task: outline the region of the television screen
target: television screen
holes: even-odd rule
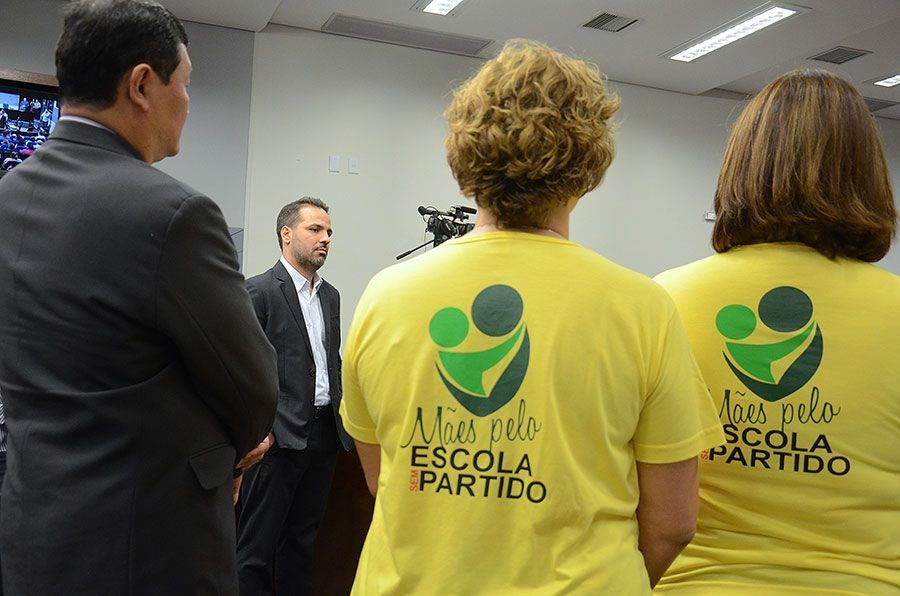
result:
[[[59,105],[58,94],[53,87],[0,79],[0,171],[9,171],[28,157],[46,140],[59,118]]]

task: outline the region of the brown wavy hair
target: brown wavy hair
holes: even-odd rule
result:
[[[485,64],[477,74],[457,89],[445,114],[450,128],[445,142],[448,162],[463,194],[474,198],[478,206],[493,213],[501,227],[527,227],[543,225],[552,209],[584,195],[599,184],[614,156],[613,128],[610,119],[619,107],[619,99],[608,92],[601,74],[595,65],[569,57],[536,42],[514,40],[507,43],[499,55]]]
[[[730,137],[715,196],[716,221],[711,239],[716,252],[724,252],[736,246],[768,242],[792,241],[806,244],[829,258],[841,256],[873,262],[882,258],[889,249],[896,230],[897,215],[882,145],[872,116],[859,92],[843,78],[824,70],[795,70],[775,79],[748,104],[736,122]]]

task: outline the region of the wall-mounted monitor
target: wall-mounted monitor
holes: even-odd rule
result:
[[[0,70],[0,176],[12,169],[31,155],[46,140],[59,118],[59,97],[55,79],[50,76],[11,70]]]

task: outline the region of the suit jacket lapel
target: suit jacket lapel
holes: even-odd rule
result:
[[[332,342],[330,319],[335,314],[334,304],[331,298],[331,293],[327,283],[324,280],[319,290],[319,300],[321,305],[323,317],[326,355],[330,353]]]
[[[275,264],[274,268],[275,277],[279,280],[281,289],[286,301],[298,327],[304,344],[312,357],[312,349],[301,307],[299,301],[297,290],[289,274],[280,261]]]

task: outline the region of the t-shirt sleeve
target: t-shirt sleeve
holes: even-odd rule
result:
[[[365,396],[360,386],[358,375],[359,349],[361,338],[361,328],[364,327],[365,307],[365,295],[357,308],[348,333],[342,372],[343,395],[340,407],[340,413],[344,427],[350,436],[363,443],[378,444],[374,421],[369,411]]]
[[[672,463],[692,458],[705,449],[724,443],[724,434],[712,400],[691,350],[686,334],[677,312],[673,311],[663,336],[651,360],[651,366],[648,377],[648,389],[633,439],[635,456],[638,461],[654,464]]]

